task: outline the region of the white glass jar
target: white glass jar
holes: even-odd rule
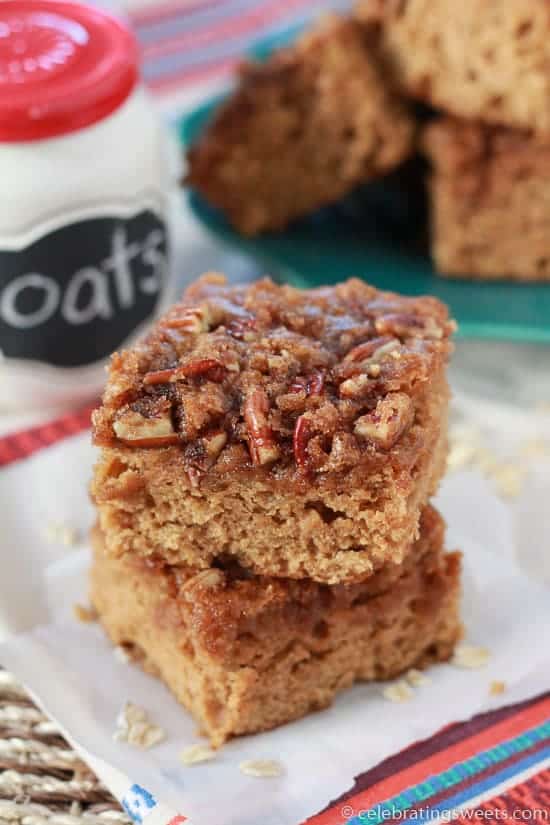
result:
[[[96,8],[54,0],[4,0],[0,5],[0,176],[3,202],[0,211],[0,410],[58,404],[92,397],[103,385],[105,360],[110,353],[138,334],[162,309],[170,292],[170,224],[176,173],[168,137],[139,81],[137,50],[134,39],[119,21]]]

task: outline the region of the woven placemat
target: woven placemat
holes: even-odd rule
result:
[[[130,821],[116,800],[102,784],[61,735],[56,725],[35,706],[24,690],[10,673],[0,669],[0,825],[105,825],[129,825]]]

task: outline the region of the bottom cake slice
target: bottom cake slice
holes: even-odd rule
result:
[[[323,586],[312,581],[254,577],[228,561],[223,567],[199,571],[126,556],[115,560],[105,554],[100,530],[93,532],[94,556],[91,579],[91,599],[108,634],[116,645],[123,645],[149,671],[161,677],[182,704],[191,711],[215,747],[232,736],[266,730],[329,705],[336,694],[354,682],[389,679],[412,667],[449,659],[462,631],[459,615],[461,554],[443,552],[444,522],[432,507],[423,511],[419,540],[403,565],[388,565],[362,584]]]

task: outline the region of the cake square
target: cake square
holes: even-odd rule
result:
[[[370,25],[377,22],[381,27],[381,57],[395,82],[408,94],[458,117],[546,133],[550,132],[550,74],[547,69],[550,58],[550,4],[539,0],[490,0],[358,0],[357,17]]]
[[[91,599],[112,642],[123,646],[147,670],[159,676],[196,719],[215,747],[230,737],[269,729],[329,705],[336,694],[356,681],[389,680],[410,668],[448,659],[462,632],[459,616],[461,554],[443,551],[444,525],[436,511],[427,507],[422,516],[420,536],[403,566],[391,565],[361,584],[327,586],[308,581],[254,577],[233,563],[206,570],[170,566],[135,556],[115,558],[105,552],[104,538],[98,528],[93,532],[94,556],[91,578]]]
[[[444,275],[491,280],[504,277],[520,281],[550,281],[550,142],[532,134],[446,118],[442,118],[428,127],[424,139],[424,146],[432,166],[430,185],[431,198],[432,254],[438,271]]]
[[[188,181],[209,203],[220,208],[234,226],[244,234],[253,235],[263,231],[281,229],[292,220],[338,200],[360,183],[390,171],[412,152],[415,125],[406,107],[393,93],[372,49],[374,32],[352,19],[331,17],[324,20],[290,47],[277,51],[264,63],[248,63],[243,67],[237,88],[216,113],[212,122],[190,151]]]
[[[102,405],[94,414],[94,440],[102,448],[91,487],[107,549],[114,555],[128,553],[208,570],[218,560],[231,560],[258,575],[311,579],[329,584],[362,581],[388,562],[401,563],[417,535],[420,513],[437,486],[446,464],[448,391],[446,369],[454,327],[444,306],[433,297],[408,298],[379,291],[359,280],[313,290],[301,290],[264,280],[250,285],[228,286],[223,276],[212,274],[200,278],[136,348],[114,355]]]

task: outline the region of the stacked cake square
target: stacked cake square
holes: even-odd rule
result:
[[[103,403],[94,415],[94,439],[101,449],[92,487],[99,518],[93,536],[92,600],[110,638],[165,681],[178,699],[192,712],[215,746],[236,735],[268,729],[328,705],[337,692],[359,680],[389,679],[409,669],[449,658],[459,637],[460,555],[444,551],[444,523],[430,503],[446,464],[448,389],[446,375],[453,326],[442,303],[430,297],[408,298],[381,292],[356,279],[333,287],[302,291],[263,280],[251,285],[229,286],[221,275],[209,274],[198,280],[138,346],[113,357]]]

